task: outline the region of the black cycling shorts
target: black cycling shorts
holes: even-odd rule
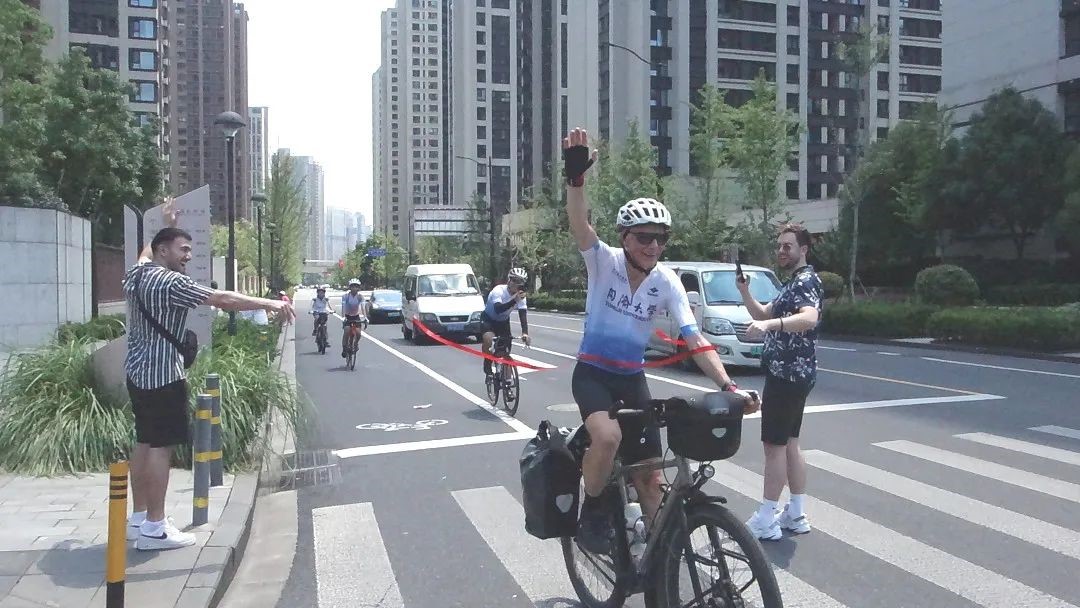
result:
[[[777,377],[767,372],[762,393],[761,416],[761,441],[773,445],[787,445],[789,438],[799,438],[806,400],[813,385],[808,382],[795,382]]]
[[[362,326],[363,317],[360,315],[345,315],[343,320],[342,327],[345,328],[351,323],[355,323]]]
[[[481,322],[483,323],[484,333],[491,332],[497,336],[508,337],[512,336],[511,324],[509,319],[501,321],[491,319],[485,312],[481,316]]]
[[[572,378],[572,392],[583,421],[590,415],[599,412],[606,413],[616,400],[622,400],[629,409],[650,399],[651,395],[643,372],[626,375],[609,372],[579,360],[575,367]],[[622,439],[618,453],[625,466],[653,458],[660,458],[662,454],[661,439],[659,429],[641,422],[620,420]]]
[[[136,386],[128,378],[127,387],[133,410],[137,443],[142,443],[157,448],[188,444],[190,440],[187,382],[182,379],[158,388],[144,389]]]

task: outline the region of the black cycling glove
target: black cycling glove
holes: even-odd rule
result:
[[[564,171],[568,184],[572,186],[579,187],[584,186],[584,173],[593,165],[593,159],[590,158],[589,147],[582,145],[576,145],[568,148],[563,148]]]

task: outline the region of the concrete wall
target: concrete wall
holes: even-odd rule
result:
[[[83,322],[91,318],[91,228],[87,220],[54,210],[7,207],[0,206],[0,278],[0,291],[7,297],[6,313],[0,317],[0,350],[11,350],[44,345],[52,339],[58,326],[66,322]]]
[[[115,302],[124,300],[122,285],[122,279],[128,267],[135,262],[125,260],[123,248],[98,243],[94,245],[95,252],[94,269],[94,279],[97,289],[97,298],[99,305],[106,302]]]

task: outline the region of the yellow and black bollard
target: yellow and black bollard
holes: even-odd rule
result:
[[[128,476],[129,466],[125,460],[110,465],[110,484],[108,519],[108,529],[106,557],[106,608],[123,608],[124,602],[126,562],[126,550]]]
[[[210,487],[223,486],[223,469],[221,423],[221,402],[220,379],[217,374],[208,374],[206,380],[206,392],[212,399],[211,405],[210,432]]]
[[[210,426],[212,397],[206,394],[200,394],[197,399],[197,405],[195,427],[193,466],[194,487],[193,492],[193,507],[192,524],[196,526],[203,525],[208,522],[210,468]]]

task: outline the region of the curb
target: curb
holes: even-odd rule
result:
[[[1080,356],[1072,356],[1061,353],[1047,353],[999,347],[990,347],[933,342],[929,343],[907,342],[897,339],[822,333],[819,338],[830,340],[857,343],[906,347],[930,350],[936,350],[988,355],[1006,356],[1047,361],[1080,364]],[[585,316],[583,312],[560,311],[555,309],[535,309],[539,312],[557,313],[562,315]]]
[[[1039,360],[1080,364],[1080,357],[1057,353],[1046,353],[998,347],[988,347],[947,343],[930,343],[908,342],[899,339],[844,335],[840,334],[821,334],[820,338],[829,340],[846,342],[916,348],[927,350],[937,350],[988,355],[1006,356]]]
[[[200,607],[215,608],[223,598],[234,578],[245,552],[249,540],[260,483],[266,471],[265,463],[258,471],[250,471],[238,474],[234,477],[232,490],[217,526],[203,550],[212,549],[211,554],[218,554],[221,565],[211,584],[197,587],[212,587],[214,592],[201,603],[185,603],[182,599],[175,608]],[[282,333],[283,343],[282,352],[278,358],[280,371],[285,372],[291,379],[295,378],[295,359],[290,348],[295,326],[287,325]],[[260,438],[273,452],[275,435],[284,435],[276,432],[273,418],[267,420]],[[203,564],[203,553],[201,553],[195,568],[208,566],[213,568],[214,564]],[[196,576],[193,572],[185,586],[185,592],[191,585],[192,579]]]

